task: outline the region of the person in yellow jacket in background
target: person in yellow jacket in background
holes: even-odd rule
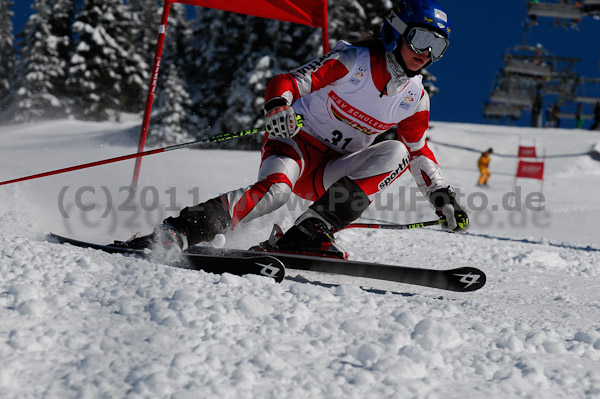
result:
[[[478,182],[478,186],[487,186],[491,174],[489,170],[490,156],[493,152],[493,148],[489,148],[489,149],[482,153],[477,163],[480,173],[479,181]]]

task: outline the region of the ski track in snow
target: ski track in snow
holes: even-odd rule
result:
[[[353,229],[339,233],[339,243],[350,251],[353,259],[440,269],[461,266],[477,266],[487,273],[487,285],[479,291],[464,294],[380,281],[290,270],[282,285],[263,277],[223,275],[180,269],[129,257],[45,242],[43,238],[48,231],[66,232],[56,205],[56,195],[63,184],[106,184],[124,174],[128,180],[132,163],[107,168],[111,173],[93,170],[0,188],[0,397],[8,398],[332,398],[600,398],[600,253],[594,220],[580,226],[582,240],[573,240],[568,220],[559,226],[553,212],[564,204],[578,205],[572,212],[587,211],[597,206],[587,197],[573,200],[572,192],[583,192],[598,199],[599,187],[582,187],[575,177],[585,177],[587,161],[580,160],[575,165],[548,164],[547,205],[553,217],[554,238],[549,239],[533,225],[512,232],[501,226],[474,229],[464,237],[429,229],[400,232]],[[11,143],[10,151],[1,150],[2,180],[61,166],[50,150],[15,149],[22,140],[44,146],[44,136],[31,127],[1,127],[0,132]],[[520,128],[437,123],[433,132],[446,141],[459,140],[485,149],[491,145],[507,152],[517,147],[491,132],[522,133]],[[174,158],[143,161],[146,170],[156,172],[157,180],[187,190],[189,177],[163,172],[165,162],[221,162],[218,152],[184,151]],[[251,182],[256,169],[256,154],[235,152],[237,176],[230,170],[220,171],[208,196]],[[447,178],[468,190],[477,175],[460,150],[440,147],[434,149],[442,165],[450,159]],[[231,235],[226,245],[244,247],[267,235],[273,220],[289,226],[294,217],[279,211],[263,222],[255,222]],[[131,148],[92,145],[84,147],[85,134],[75,142],[83,162],[129,152]],[[511,185],[510,162],[492,158],[492,183]],[[116,234],[101,227],[83,238],[103,243]],[[594,136],[562,130],[575,138],[572,146],[585,148]],[[557,139],[559,133],[542,130],[536,140]],[[88,131],[84,123],[67,122],[70,130]],[[88,230],[80,221],[71,226],[76,233]],[[591,163],[589,175],[598,175],[600,163]],[[118,132],[123,126],[106,124],[103,129]],[[210,184],[207,175],[192,184]],[[488,191],[492,200],[504,193]],[[117,231],[124,235],[127,226],[118,226]],[[32,163],[22,161],[40,154]],[[60,122],[51,126],[60,132]]]

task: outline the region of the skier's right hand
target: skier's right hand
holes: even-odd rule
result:
[[[469,229],[470,225],[468,212],[460,206],[456,200],[456,194],[453,188],[449,186],[435,191],[430,195],[429,199],[436,211],[436,213],[440,218],[440,224],[443,230],[450,232],[463,234]]]
[[[301,116],[296,114],[294,110],[290,105],[285,104],[283,105],[279,105],[269,110],[265,108],[266,126],[268,135],[279,138],[291,138],[296,135],[302,126],[301,120]]]

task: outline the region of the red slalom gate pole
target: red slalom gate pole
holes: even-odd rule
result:
[[[165,0],[164,2],[162,18],[160,23],[158,36],[151,79],[146,101],[143,121],[138,144],[138,153],[142,153],[144,150],[151,113],[154,96],[156,89],[159,70],[167,27],[171,0]],[[136,161],[132,178],[132,186],[136,188],[139,178],[142,157],[141,156],[136,159]]]
[[[136,157],[140,158],[144,156],[166,151],[163,147],[160,149],[152,150],[108,159],[74,166],[56,170],[50,171],[28,176],[6,181],[0,182],[0,186],[43,177],[64,173],[68,172],[87,168],[106,164],[129,159],[136,158]]]
[[[178,144],[161,148],[139,152],[131,154],[93,162],[83,164],[55,170],[19,178],[6,181],[0,182],[0,186],[19,182],[68,172],[87,168],[111,163],[125,160],[135,158],[139,159],[145,156],[185,148],[191,147],[207,143],[216,143],[241,137],[256,134],[265,130],[255,128],[237,132],[225,133],[215,135],[208,138],[186,143]]]

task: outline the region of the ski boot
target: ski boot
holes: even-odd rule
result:
[[[320,256],[336,258],[347,259],[348,255],[335,241],[333,234],[332,226],[314,211],[308,209],[295,223],[288,231],[284,234],[280,226],[275,225],[269,239],[250,249],[250,250],[280,252],[316,256]]]
[[[221,197],[216,197],[196,206],[183,208],[179,216],[165,219],[162,225],[155,228],[151,234],[142,236],[137,235],[126,241],[116,241],[112,245],[124,248],[157,250],[164,252],[170,248],[179,249],[180,252],[201,242],[211,241],[218,234],[222,234],[231,230],[233,223],[226,207]]]
[[[348,254],[335,243],[334,233],[344,228],[354,220],[358,218],[370,203],[367,195],[356,183],[346,176],[336,182],[295,221],[294,225],[284,234],[274,230],[269,240],[262,243],[257,247],[250,248],[265,251],[277,251],[348,259]]]

